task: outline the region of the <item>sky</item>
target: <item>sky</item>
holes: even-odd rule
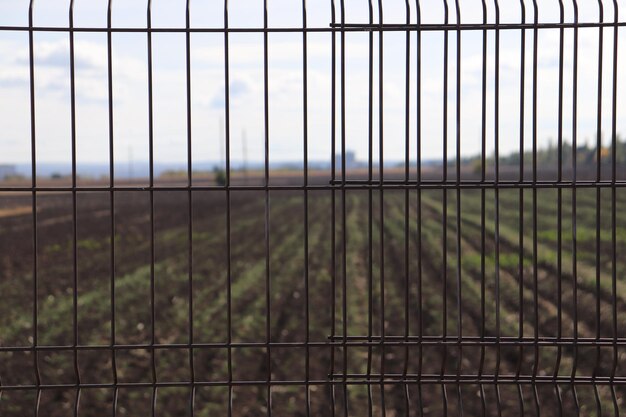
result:
[[[422,32],[422,49],[418,51],[415,31],[410,35],[409,116],[406,120],[406,33],[390,32],[383,34],[383,151],[385,160],[404,160],[407,128],[412,161],[417,154],[417,54],[421,55],[421,154],[423,159],[441,159],[445,142],[449,157],[455,157],[457,91],[461,97],[460,129],[462,158],[475,155],[481,151],[482,102],[482,31],[466,31],[461,36],[461,86],[456,85],[458,35],[450,31],[448,54],[448,135],[443,137],[444,35],[440,32]],[[71,157],[69,38],[68,32],[37,32],[34,37],[37,162],[70,163]],[[146,33],[114,33],[113,42],[114,145],[116,163],[148,160],[148,65]],[[303,160],[303,39],[301,33],[270,33],[268,55],[270,162]],[[186,103],[185,40],[184,33],[157,33],[152,36],[153,54],[154,163],[181,163],[186,161],[187,121]],[[231,159],[241,161],[245,152],[250,163],[264,160],[264,105],[263,34],[257,33],[232,33],[230,37]],[[219,33],[194,33],[191,37],[192,154],[194,162],[224,160],[224,35]],[[77,158],[80,163],[108,163],[108,109],[106,33],[75,33]],[[30,124],[28,32],[0,30],[0,163],[30,163]],[[345,120],[341,120],[339,93],[336,100],[338,145],[342,126],[345,122],[346,145],[361,160],[368,159],[369,115],[369,35],[365,32],[350,32],[345,35],[346,91]],[[309,160],[331,161],[331,36],[330,32],[308,34],[308,112]],[[500,41],[500,151],[504,154],[519,149],[521,31],[502,29]],[[537,140],[540,147],[557,141],[558,123],[559,30],[540,30],[537,54]],[[598,28],[579,30],[578,105],[578,143],[595,143],[597,126],[598,66]],[[601,128],[605,145],[610,143],[613,78],[613,28],[604,28]],[[564,41],[564,142],[572,142],[573,29],[566,29]],[[230,27],[263,27],[263,0],[229,0]],[[268,23],[270,27],[301,27],[302,3],[294,0],[268,0]],[[34,25],[68,27],[69,0],[36,0],[34,12]],[[113,1],[113,27],[146,27],[146,0]],[[487,37],[487,130],[488,152],[494,149],[495,37],[492,30]],[[185,27],[185,1],[153,0],[152,23],[154,27]],[[221,27],[223,23],[223,1],[191,0],[191,27]],[[106,0],[75,0],[75,27],[106,27]],[[626,134],[626,74],[626,27],[619,30],[617,131]],[[532,147],[532,78],[533,31],[526,31],[525,102],[525,148]],[[28,22],[28,1],[0,0],[0,26],[25,26]],[[374,33],[373,135],[375,162],[379,151],[379,40]],[[331,21],[331,1],[307,0],[308,27],[328,28]],[[365,24],[368,20],[368,0],[345,0],[345,22]],[[403,23],[407,20],[405,0],[384,0],[383,23]],[[482,22],[481,0],[460,0],[461,24]],[[422,23],[443,23],[444,1],[422,1]],[[501,22],[520,22],[520,0],[500,0]],[[539,22],[559,22],[559,4],[557,0],[539,1]],[[598,21],[598,0],[579,0],[580,22]],[[613,21],[612,1],[605,0],[604,21]],[[531,23],[534,18],[532,1],[526,0],[526,20]],[[572,2],[564,1],[566,22],[573,19]],[[449,0],[450,23],[456,23],[454,1]],[[495,21],[494,5],[488,1],[488,22]],[[417,22],[415,3],[410,1],[410,22]],[[337,94],[343,80],[336,66]],[[340,60],[340,35],[336,36],[338,64]],[[341,19],[340,2],[336,0],[337,20]],[[621,10],[626,10],[626,0],[619,0]],[[375,22],[380,20],[375,0]]]

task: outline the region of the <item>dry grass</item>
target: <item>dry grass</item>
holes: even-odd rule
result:
[[[32,206],[19,206],[15,207],[3,209],[0,209],[0,218],[5,218],[22,215],[28,214],[32,214]]]

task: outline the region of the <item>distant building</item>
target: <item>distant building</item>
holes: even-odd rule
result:
[[[17,175],[17,169],[15,165],[5,164],[0,164],[0,180],[15,176]]]
[[[354,151],[346,151],[345,156],[345,163],[346,169],[350,169],[358,167],[358,163],[356,159],[356,155]],[[335,157],[335,163],[337,168],[341,170],[342,164],[342,158],[341,154],[336,154]]]

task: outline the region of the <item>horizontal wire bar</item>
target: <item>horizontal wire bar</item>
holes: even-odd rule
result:
[[[611,337],[593,338],[589,337],[585,338],[561,337],[541,337],[537,338],[531,337],[495,337],[465,336],[460,338],[456,335],[449,335],[445,337],[439,336],[385,336],[384,345],[466,345],[470,346],[489,345],[497,345],[514,346],[525,345],[558,346],[560,345],[569,346],[573,343],[590,346],[626,346],[626,337],[610,338]],[[383,342],[381,336],[347,336],[347,343],[337,343],[344,338],[337,336],[332,336],[328,339],[335,342],[332,344],[349,345],[363,343],[367,345],[377,346]]]
[[[224,342],[208,343],[139,344],[91,345],[49,345],[27,346],[0,346],[0,352],[60,351],[77,349],[82,351],[97,350],[184,349],[215,349],[238,348],[289,347],[321,347],[340,346],[356,347],[385,345],[390,346],[450,345],[479,346],[519,346],[523,345],[556,346],[570,346],[574,343],[583,346],[611,346],[626,347],[626,337],[613,338],[605,337],[601,338],[543,337],[536,339],[532,337],[500,337],[478,337],[464,336],[460,340],[458,336],[450,335],[445,337],[439,336],[425,336],[421,338],[417,336],[386,336],[383,343],[381,336],[347,336],[345,342],[343,336],[332,336],[326,341],[294,342],[238,342],[228,343]]]
[[[489,374],[444,374],[438,373],[434,374],[400,373],[387,373],[383,374],[377,373],[355,373],[343,374],[337,373],[329,376],[330,380],[341,379],[353,379],[358,382],[377,381],[383,380],[388,383],[418,383],[422,382],[439,383],[480,383],[491,384],[498,383],[527,384],[544,383],[553,384],[558,383],[622,385],[626,383],[626,376],[617,376],[613,378],[606,376],[577,375],[573,378],[570,374],[556,376],[552,375],[514,374],[501,374],[497,375]]]
[[[381,380],[381,374],[350,374],[347,378],[355,377],[346,381],[339,379],[285,380],[244,380],[222,381],[175,381],[141,382],[95,383],[86,383],[3,385],[0,390],[4,391],[70,389],[118,389],[195,387],[270,386],[302,386],[311,385],[322,386],[345,385],[379,385],[454,384],[473,385],[477,384],[494,385],[531,385],[540,384],[589,385],[598,385],[621,386],[626,385],[626,377],[577,376],[573,378],[569,376],[558,376],[538,375],[534,377],[530,375],[505,375],[501,374],[497,376],[488,374],[477,375],[437,374],[385,374]],[[337,374],[330,377],[343,378],[343,375]]]
[[[551,22],[545,23],[500,23],[422,24],[378,24],[356,23],[332,23],[327,27],[232,27],[227,28],[219,27],[198,27],[194,28],[176,27],[114,27],[110,28],[104,27],[77,27],[71,28],[63,26],[41,26],[1,25],[0,31],[64,32],[133,33],[274,33],[295,32],[299,33],[318,32],[390,31],[445,31],[506,30],[539,29],[584,28],[625,27],[626,22],[569,22],[565,23]]]
[[[395,31],[434,31],[499,30],[542,29],[581,28],[591,28],[614,27],[626,26],[626,22],[569,22],[565,23],[551,22],[543,23],[487,23],[433,24],[370,24],[362,23],[330,24],[331,28],[337,28],[350,31],[354,30]]]
[[[621,385],[626,384],[626,377],[622,376],[617,377],[577,375],[573,379],[571,375],[562,375],[558,376],[550,375],[501,374],[497,375],[483,373],[482,375],[474,374],[444,374],[438,373],[434,374],[398,373],[387,373],[383,375],[376,373],[367,374],[363,373],[356,373],[352,374],[336,374],[328,376],[331,380],[348,378],[348,383],[352,383],[351,378],[358,384],[362,383],[366,384],[377,383],[382,379],[386,384],[401,383],[428,383],[435,384],[446,383],[469,384],[557,384],[561,383],[566,384]]]
[[[339,181],[334,184],[322,185],[249,185],[214,186],[210,185],[204,186],[199,185],[193,186],[186,185],[176,186],[116,186],[112,187],[94,186],[44,186],[40,187],[12,186],[0,186],[0,192],[39,192],[43,193],[50,192],[107,192],[116,191],[125,192],[148,191],[245,191],[264,191],[268,190],[285,191],[316,191],[350,189],[357,190],[379,189],[382,188],[388,189],[516,189],[551,188],[555,189],[588,188],[626,188],[626,180],[608,181],[580,181],[501,181],[464,181],[460,182],[452,181],[441,182],[437,181],[408,182],[396,181],[359,181],[349,180],[344,182]]]

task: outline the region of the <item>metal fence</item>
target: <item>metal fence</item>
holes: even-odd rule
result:
[[[28,205],[24,225],[0,210],[7,264],[3,269],[0,401],[1,415],[313,415],[621,415],[625,390],[624,350],[623,223],[620,206],[622,188],[619,89],[623,66],[619,61],[620,1],[484,1],[395,2],[406,19],[392,22],[383,15],[393,1],[302,2],[300,19],[287,26],[270,26],[267,0],[262,5],[262,26],[232,26],[228,15],[250,4],[219,4],[221,26],[193,26],[190,0],[176,5],[185,10],[185,27],[152,26],[152,1],[147,2],[145,27],[115,26],[111,0],[105,27],[74,25],[74,0],[69,3],[69,25],[37,26],[33,18],[38,5],[30,0],[27,24],[0,26],[0,36],[27,34],[30,171],[25,183],[3,181],[0,196],[10,210],[14,198]],[[45,178],[38,171],[38,97],[37,35],[52,32],[69,38],[68,61],[59,64],[69,71],[71,170],[66,183]],[[147,178],[119,178],[116,162],[114,37],[123,34],[145,36],[146,68],[147,82]],[[167,181],[155,169],[153,47],[155,35],[184,35],[184,99],[186,165],[181,176]],[[78,174],[80,87],[76,80],[75,38],[87,33],[106,36],[106,103],[108,151],[106,181],[84,181]],[[222,54],[209,57],[223,65],[223,177],[199,181],[192,151],[195,141],[193,56],[203,34],[219,37]],[[270,82],[270,54],[277,34],[298,36],[301,96],[290,104],[301,117],[301,130],[288,132],[301,146],[298,168],[282,175],[271,162],[273,94],[282,85]],[[253,49],[263,52],[257,79],[262,92],[262,143],[257,170],[234,163],[232,37],[254,33]],[[330,118],[325,138],[310,139],[310,82],[310,38],[320,35],[328,57],[329,93],[322,109]],[[365,45],[363,89],[367,113],[350,114],[350,37],[359,34]],[[327,166],[313,169],[308,152],[317,140],[328,144]],[[402,69],[400,95],[389,98],[385,71]],[[400,137],[389,138],[386,105],[399,109]],[[327,10],[331,21],[321,27],[307,23],[311,8]],[[366,150],[363,164],[351,167],[349,138]],[[577,130],[584,124],[578,119],[592,119],[593,143],[582,144]],[[542,124],[546,120],[556,128],[555,146],[543,147]],[[541,91],[542,61],[553,62],[549,76],[557,82]],[[556,113],[540,114],[543,93],[553,93]],[[478,127],[472,139],[462,126],[470,109]],[[578,79],[581,66],[592,67],[596,85]],[[441,84],[425,81],[424,73],[436,62]],[[386,36],[402,42],[400,47],[385,58]],[[366,20],[355,19],[346,11],[357,4],[365,9]],[[365,135],[354,135],[347,127],[350,117],[364,127]],[[556,50],[541,51],[543,35],[556,39]],[[121,226],[133,216],[148,216],[142,226]],[[472,140],[479,152],[473,156],[463,150],[464,141]],[[591,46],[579,46],[582,33],[593,35]],[[168,221],[179,222],[167,238],[163,232]],[[475,68],[479,78],[468,81],[466,67]],[[425,158],[435,142],[439,157]],[[463,46],[475,52],[475,60],[465,57]],[[439,124],[435,135],[421,126]],[[590,88],[595,94],[579,94],[579,88]],[[578,110],[589,102],[595,111]],[[436,104],[423,97],[439,96]],[[438,10],[423,18],[423,10]]]

